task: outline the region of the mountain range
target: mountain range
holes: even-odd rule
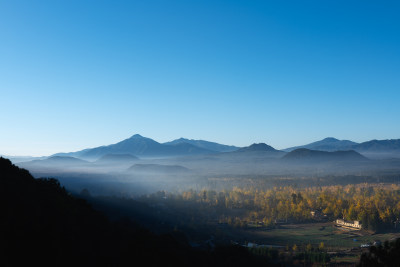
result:
[[[331,152],[336,151],[353,150],[358,152],[368,157],[375,158],[383,158],[400,157],[400,139],[380,140],[374,140],[358,143],[352,141],[346,140],[339,140],[335,138],[329,137],[322,140],[308,144],[300,146],[293,147],[282,150],[288,152],[301,148],[304,148],[314,150],[324,151]]]
[[[361,143],[357,143],[349,140],[339,140],[333,137],[329,137],[319,141],[304,145],[278,150],[264,143],[257,144],[253,144],[247,147],[240,147],[225,145],[203,140],[197,140],[181,138],[165,143],[160,143],[152,139],[136,134],[131,137],[115,144],[87,149],[75,152],[63,153],[58,153],[52,156],[73,157],[86,160],[97,160],[107,155],[113,155],[113,157],[118,157],[115,155],[129,155],[141,158],[161,158],[186,156],[207,155],[223,153],[267,153],[278,155],[283,155],[287,152],[303,149],[328,152],[353,150],[365,156],[373,158],[385,157],[388,158],[395,157],[400,158],[400,139],[384,140],[373,140]]]
[[[347,175],[398,174],[400,169],[400,150],[398,146],[398,140],[374,140],[362,143],[356,143],[351,141],[328,138],[305,146],[310,148],[297,148],[288,152],[276,149],[268,144],[262,143],[254,144],[231,151],[232,147],[201,140],[193,140],[181,138],[167,143],[160,143],[148,138],[139,135],[135,135],[118,143],[74,152],[56,154],[46,159],[21,162],[17,166],[29,169],[34,175],[60,178],[72,188],[95,187],[99,194],[106,190],[102,187],[96,187],[93,183],[110,180],[114,183],[134,183],[137,191],[141,188],[162,189],[161,185],[168,186],[170,181],[175,181],[179,184],[186,184],[188,179],[199,179],[203,177],[228,177],[285,175],[303,177],[309,177],[315,175]],[[133,185],[125,185],[132,189]],[[153,185],[147,187],[148,182]],[[200,143],[201,147],[195,145]]]
[[[200,148],[206,149],[211,151],[220,152],[231,152],[239,149],[239,147],[234,146],[224,145],[217,143],[208,141],[200,140],[196,140],[183,138],[179,138],[179,139],[164,143],[162,144],[170,145],[185,144],[190,144]]]
[[[144,137],[138,134],[136,134],[131,137],[115,144],[88,149],[81,150],[81,151],[66,153],[58,153],[54,156],[68,156],[91,160],[96,160],[108,154],[129,154],[138,157],[161,157],[182,156],[204,154],[214,153],[218,151],[211,150],[190,144],[186,142],[178,142],[171,144],[162,144],[157,142],[152,139]]]
[[[27,164],[27,163],[31,166],[38,166],[42,165],[49,166],[65,166],[63,167],[70,166],[81,166],[89,164],[90,162],[74,157],[68,156],[52,156],[50,157],[45,159],[28,161],[26,162],[21,162],[21,164]]]
[[[352,141],[346,140],[339,140],[335,138],[331,137],[328,137],[328,138],[305,145],[293,147],[288,148],[283,150],[284,151],[289,152],[297,149],[304,148],[312,150],[328,151],[329,152],[333,151],[346,150],[352,149],[353,146],[358,145],[358,143]]]

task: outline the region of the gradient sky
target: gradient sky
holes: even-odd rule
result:
[[[361,142],[373,139],[400,139],[400,1],[220,1],[163,1],[83,1],[39,1],[0,0],[0,155],[46,155],[115,143],[136,133],[164,142],[181,137],[200,139],[241,146],[245,146],[255,142],[265,142],[277,148],[283,148],[312,142],[329,136]]]

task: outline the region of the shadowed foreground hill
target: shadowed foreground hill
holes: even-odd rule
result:
[[[35,179],[25,170],[15,166],[8,160],[0,157],[0,207],[1,211],[0,230],[0,266],[133,266],[138,265],[157,266],[210,266],[241,265],[248,263],[255,265],[260,262],[249,254],[244,248],[236,247],[228,247],[221,252],[194,251],[187,244],[185,238],[175,238],[172,234],[164,235],[155,235],[129,221],[110,223],[106,217],[91,208],[84,200],[75,198],[68,194],[56,179]]]

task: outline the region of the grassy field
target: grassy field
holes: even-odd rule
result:
[[[255,228],[243,231],[240,235],[242,237],[246,236],[249,242],[254,242],[261,244],[287,246],[291,247],[295,244],[298,246],[310,244],[316,247],[323,241],[325,248],[329,251],[348,250],[352,248],[360,248],[361,244],[371,242],[372,244],[375,240],[379,240],[382,242],[400,237],[400,233],[394,233],[372,234],[365,231],[355,231],[343,230],[334,226],[332,222],[320,223],[296,224],[283,225],[276,229],[269,229]]]

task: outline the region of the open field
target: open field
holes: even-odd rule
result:
[[[360,248],[361,244],[372,243],[376,240],[380,240],[382,242],[400,237],[400,233],[391,233],[373,234],[366,231],[350,231],[335,227],[332,222],[328,222],[324,223],[292,224],[282,225],[276,229],[254,228],[250,230],[241,230],[239,235],[242,239],[245,235],[249,242],[255,242],[259,244],[286,246],[292,247],[295,243],[298,246],[310,244],[316,247],[322,242],[328,251],[342,251],[354,248]]]
[[[400,238],[400,232],[375,234],[364,230],[358,231],[351,231],[334,226],[334,222],[327,222],[323,223],[291,224],[282,225],[278,228],[274,229],[268,229],[256,227],[250,229],[233,231],[228,234],[233,238],[237,238],[238,242],[251,242],[260,245],[265,245],[278,248],[292,250],[295,243],[299,250],[303,250],[307,244],[311,244],[316,249],[323,241],[324,247],[331,256],[330,266],[355,266],[359,260],[362,252],[368,252],[367,248],[360,249],[361,244],[372,243],[378,240],[382,242]]]

